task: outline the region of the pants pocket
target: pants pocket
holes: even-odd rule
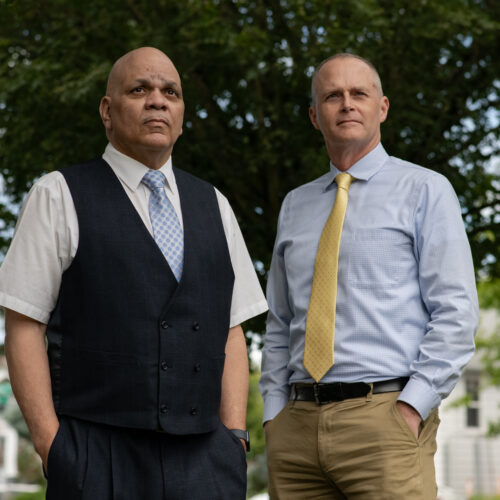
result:
[[[418,441],[421,445],[431,439],[435,439],[438,427],[439,427],[440,421],[437,408],[431,412],[427,418],[423,423],[419,434]]]
[[[59,427],[53,440],[49,450],[47,461],[47,470],[44,471],[48,480],[49,471],[53,470],[53,466],[57,466],[57,458],[59,454],[59,449],[60,443],[64,441],[63,434],[63,421],[61,420],[59,424]],[[56,462],[55,464],[52,462]]]
[[[436,436],[437,429],[440,422],[437,409],[433,410],[429,415],[426,420],[423,421],[420,426],[418,438],[416,438],[407,423],[397,406],[397,401],[392,406],[392,412],[395,418],[398,422],[401,428],[407,435],[410,438],[419,445]]]
[[[230,438],[235,444],[238,448],[238,450],[242,456],[246,464],[246,453],[244,448],[239,438],[232,433],[231,430],[221,423],[221,426],[224,431]]]
[[[401,429],[407,437],[409,439],[417,445],[419,438],[415,437],[415,436],[397,406],[397,401],[394,401],[391,407],[391,411],[393,416],[399,425]],[[420,438],[420,433],[419,436]]]
[[[87,452],[88,430],[87,425],[83,422],[65,417],[61,417],[58,431],[49,451],[48,462],[47,500],[79,500],[81,498],[87,465]]]
[[[293,401],[289,401],[286,406],[282,408],[279,412],[273,419],[266,422],[266,424],[264,428],[264,432],[266,440],[267,442],[269,431],[270,433],[271,429],[278,420],[284,415],[288,412],[289,408],[293,405]]]

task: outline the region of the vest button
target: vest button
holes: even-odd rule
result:
[[[167,362],[166,361],[162,361],[160,365],[162,370],[166,371],[167,369],[168,371],[169,366]]]
[[[192,416],[196,416],[198,414],[198,410],[196,408],[192,408],[190,409],[190,413]]]
[[[166,405],[162,405],[160,408],[160,411],[162,414],[166,414],[168,411],[168,407]]]
[[[160,325],[162,329],[167,329],[169,326],[167,322],[168,321],[162,320],[164,321],[161,321]]]
[[[192,325],[192,329],[195,331],[198,331],[200,328],[200,326],[198,322],[194,322]]]
[[[201,370],[201,365],[198,363],[194,365],[194,371],[196,372],[200,372]]]

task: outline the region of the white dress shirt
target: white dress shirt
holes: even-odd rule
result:
[[[12,242],[0,270],[0,305],[47,324],[58,297],[63,272],[69,267],[77,251],[79,238],[78,220],[70,191],[62,174],[56,170],[40,178],[31,189],[23,205]],[[235,326],[267,310],[267,304],[234,214],[226,198],[216,189],[216,194],[235,277],[230,316],[230,327]],[[149,231],[153,234],[149,213],[149,189],[140,182],[147,170],[146,166],[116,150],[112,145],[108,144],[102,158],[110,165]],[[179,195],[170,158],[161,168],[166,178],[166,193],[173,205],[182,226],[182,215]]]

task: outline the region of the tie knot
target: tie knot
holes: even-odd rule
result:
[[[335,178],[335,182],[337,183],[338,187],[343,189],[348,190],[351,184],[354,179],[349,173],[339,173]]]
[[[163,173],[159,171],[153,170],[148,170],[146,174],[143,177],[141,181],[144,184],[152,191],[157,191],[163,189],[165,182],[165,177]]]

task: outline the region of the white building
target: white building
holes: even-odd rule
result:
[[[18,474],[18,466],[17,462],[18,452],[18,435],[16,430],[1,417],[0,418],[0,492],[7,491],[3,489],[5,481],[14,479]],[[6,369],[3,365],[3,358],[0,361],[0,382],[8,379],[8,374]]]
[[[486,437],[489,422],[500,420],[500,389],[496,387],[488,387],[481,376],[481,354],[479,351],[469,364],[454,390],[442,404],[440,410],[441,423],[438,434],[438,450],[435,461],[437,478],[440,489],[440,497],[444,500],[463,500],[474,494],[493,495],[500,495],[500,437],[494,438]],[[497,311],[482,311],[478,335],[490,335],[500,331],[500,317]],[[453,406],[453,403],[468,395],[471,401],[470,406]]]

